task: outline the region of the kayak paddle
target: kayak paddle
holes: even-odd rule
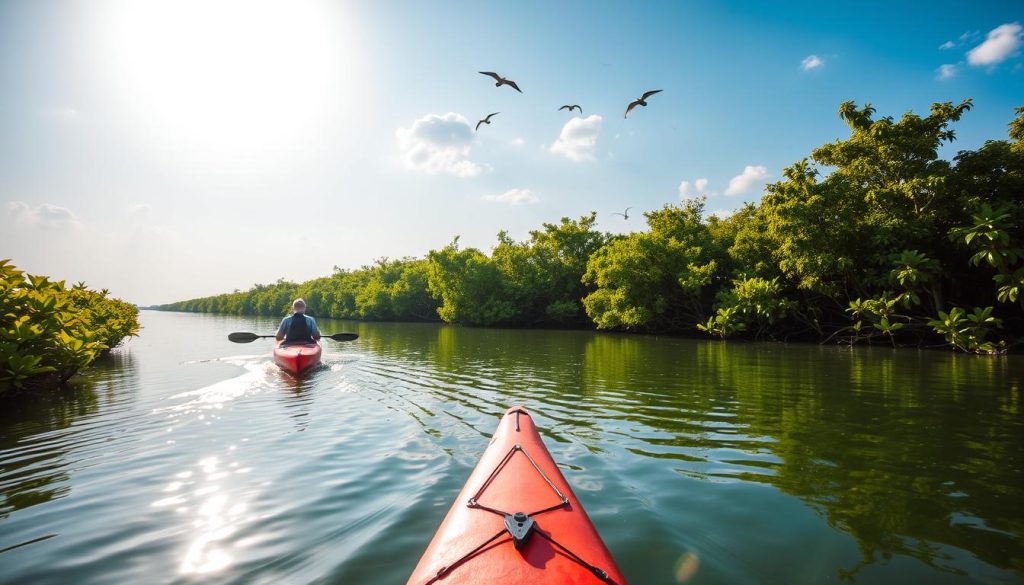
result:
[[[238,343],[249,343],[261,338],[273,338],[277,335],[259,335],[247,332],[235,332],[229,334],[228,339],[233,342]],[[358,334],[352,333],[338,333],[332,335],[322,336],[322,339],[330,339],[336,341],[352,341],[358,338]]]

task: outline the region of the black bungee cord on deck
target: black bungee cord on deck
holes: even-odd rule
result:
[[[525,448],[520,444],[516,444],[506,454],[477,491],[467,502],[467,507],[478,509],[504,517],[504,528],[452,563],[439,569],[435,575],[424,585],[431,585],[442,579],[464,563],[482,552],[503,535],[509,535],[516,549],[523,549],[533,532],[548,541],[568,558],[586,568],[600,580],[609,585],[617,585],[604,570],[587,562],[579,556],[555,540],[552,536],[541,531],[534,518],[542,514],[556,510],[569,507],[569,500],[543,471]],[[521,512],[511,513],[481,504],[478,499],[517,452],[522,452],[560,500],[558,504],[528,514]],[[519,418],[520,414],[530,415],[523,410],[516,410],[516,432],[520,432]]]

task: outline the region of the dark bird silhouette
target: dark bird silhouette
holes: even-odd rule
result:
[[[633,101],[629,104],[625,113],[624,118],[628,117],[628,114],[637,106],[647,107],[647,99],[657,93],[661,92],[663,90],[651,90],[646,92],[639,98]]]
[[[495,112],[488,115],[483,119],[479,120],[476,126],[475,130],[478,131],[481,124],[491,124],[490,118],[498,114],[501,112]]]
[[[631,208],[632,207],[627,207],[624,213],[620,213],[616,212],[612,213],[612,215],[618,215],[623,216],[624,220],[628,220],[629,219],[629,215],[628,213]]]
[[[492,77],[496,82],[495,86],[499,87],[503,85],[508,85],[517,91],[523,93],[522,91],[515,82],[509,79],[502,77],[494,72],[487,72],[481,71],[480,74],[486,75]]]
[[[583,111],[580,105],[567,105],[560,106],[559,111],[563,110],[567,110],[571,112],[575,109],[579,110],[581,116],[583,115]]]

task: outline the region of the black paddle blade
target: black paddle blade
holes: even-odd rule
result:
[[[249,343],[261,337],[253,333],[245,332],[235,332],[229,334],[228,339],[233,342],[238,343]]]
[[[338,341],[352,341],[358,338],[358,334],[352,333],[340,333],[332,335],[326,337],[333,340]]]

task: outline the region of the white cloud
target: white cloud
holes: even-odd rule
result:
[[[1024,31],[1019,23],[1014,22],[1000,25],[988,33],[985,41],[967,53],[968,62],[974,66],[995,65],[1005,60],[1016,53],[1022,42],[1022,31]]]
[[[591,115],[585,118],[572,118],[564,125],[558,138],[550,147],[551,152],[561,154],[574,161],[584,161],[593,159],[597,140],[601,129],[602,117],[598,115]]]
[[[485,195],[480,198],[483,200],[498,203],[502,203],[512,205],[533,204],[539,201],[539,198],[528,189],[510,189],[504,193],[497,195]]]
[[[741,174],[731,178],[724,195],[739,195],[748,193],[755,187],[764,183],[769,176],[766,167],[761,165],[755,166],[747,165]]]
[[[8,202],[8,213],[19,223],[45,229],[76,228],[80,224],[72,211],[67,208],[46,203],[40,205],[34,208],[22,201]]]
[[[139,222],[143,222],[149,220],[152,216],[152,208],[146,204],[135,204],[127,208],[126,214],[129,219]]]
[[[521,137],[515,137],[510,143],[514,146],[521,146],[525,144],[525,140]]]
[[[691,183],[686,180],[681,181],[678,188],[679,194],[681,199],[690,199],[704,193],[706,187],[708,182],[708,178],[700,178]]]
[[[812,54],[803,59],[801,63],[801,68],[806,71],[817,69],[823,67],[825,64],[824,60],[816,55]]]
[[[946,41],[945,43],[941,44],[938,48],[941,50],[945,50],[953,48],[957,45],[952,41]]]
[[[404,162],[410,168],[430,174],[450,174],[462,177],[478,176],[482,171],[481,167],[469,159],[474,135],[469,121],[460,114],[450,112],[442,115],[429,114],[414,121],[410,128],[400,128],[395,132],[401,148],[404,152]]]
[[[942,64],[937,70],[937,79],[942,80],[946,80],[954,77],[957,73],[957,69],[955,65],[951,64]]]

